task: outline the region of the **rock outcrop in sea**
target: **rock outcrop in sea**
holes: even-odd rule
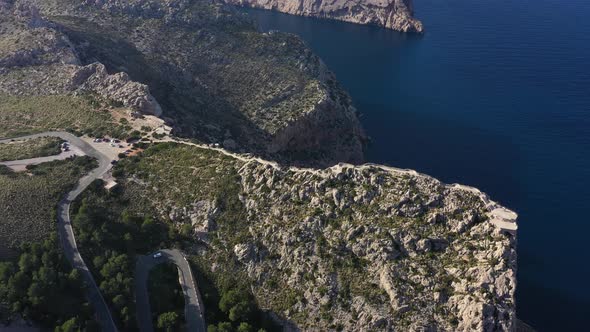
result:
[[[423,25],[419,20],[413,17],[413,0],[335,0],[331,1],[327,0],[223,0],[224,2],[235,5],[272,10],[290,14],[313,17],[333,19],[354,23],[371,25],[375,25],[403,32],[423,32]]]

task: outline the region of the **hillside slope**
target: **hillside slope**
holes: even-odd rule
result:
[[[185,230],[188,225],[195,242],[186,250],[194,254],[200,270],[221,279],[236,275],[249,285],[259,306],[272,312],[285,327],[305,330],[343,329],[347,331],[372,330],[406,330],[511,331],[515,323],[516,249],[515,214],[503,208],[475,189],[456,185],[451,186],[415,172],[368,165],[363,166],[339,165],[323,170],[282,168],[270,163],[202,148],[166,143],[147,149],[140,158],[129,160],[119,165],[120,178],[141,189],[160,213],[159,218]]]
[[[293,35],[281,33],[264,34],[257,31],[253,22],[246,16],[225,5],[202,0],[193,1],[185,0],[162,1],[152,0],[79,2],[62,0],[34,1],[41,10],[71,41],[82,64],[103,63],[109,73],[125,72],[132,80],[147,84],[162,108],[164,118],[175,127],[175,134],[210,143],[219,143],[230,150],[250,152],[289,163],[316,165],[332,165],[340,161],[362,163],[364,146],[366,139],[349,96],[318,57],[307,48],[301,39]]]
[[[349,98],[318,58],[295,36],[280,33],[260,34],[250,20],[224,5],[200,0],[151,1],[147,0],[112,1],[36,0],[41,12],[17,1],[0,0],[0,137],[23,132],[63,129],[94,135],[128,136],[130,113],[159,115],[175,126],[176,133],[193,139],[175,143],[151,142],[147,137],[134,155],[120,160],[113,173],[121,185],[111,193],[97,186],[92,210],[107,211],[111,220],[129,219],[128,210],[138,199],[118,200],[123,197],[140,197],[143,223],[167,222],[171,231],[142,230],[152,238],[149,248],[164,242],[158,237],[165,236],[188,254],[200,277],[212,280],[207,294],[221,293],[224,284],[241,284],[246,306],[253,304],[288,330],[388,330],[509,331],[515,327],[516,247],[516,214],[498,205],[476,189],[443,183],[417,172],[372,165],[341,164],[322,169],[279,166],[289,164],[333,165],[339,161],[361,162],[364,136]],[[101,237],[86,236],[82,251],[95,266],[94,258],[107,251]],[[125,250],[127,231],[107,232],[109,241]],[[130,305],[134,302],[130,286],[120,293],[113,287],[109,296],[121,295]],[[204,297],[210,313],[220,302],[214,295]],[[191,143],[195,138],[204,143],[221,142],[225,149]],[[101,231],[117,224],[96,218]],[[111,274],[113,286],[120,286],[121,282]],[[126,315],[126,326],[133,326],[133,319]]]

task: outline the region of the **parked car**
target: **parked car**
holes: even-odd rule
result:
[[[162,257],[162,253],[160,252],[158,252],[154,254],[153,257],[154,258],[158,258]]]

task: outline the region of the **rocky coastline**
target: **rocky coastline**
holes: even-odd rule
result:
[[[273,10],[289,14],[304,16],[338,20],[353,23],[378,26],[398,31],[420,33],[424,32],[423,24],[418,19],[414,18],[413,0],[367,0],[363,1],[357,0],[338,0],[334,1],[320,0],[222,0],[226,3],[239,6]]]
[[[11,18],[3,22],[2,42],[10,47],[0,50],[0,96],[92,93],[141,113],[171,118],[179,126],[190,122],[192,131],[201,133],[201,144],[160,143],[128,169],[121,183],[138,187],[160,213],[160,218],[180,229],[189,229],[195,256],[211,274],[241,274],[249,283],[258,304],[277,318],[289,330],[510,331],[516,329],[516,213],[502,207],[475,188],[446,184],[414,171],[362,163],[364,134],[350,98],[323,63],[295,36],[278,33],[261,34],[250,27],[235,33],[243,25],[224,4],[214,8],[215,16],[194,14],[211,14],[209,4],[192,9],[190,1],[171,0],[167,2],[135,0],[133,6],[117,1],[95,1],[67,12],[74,16],[53,23],[32,7],[12,6],[12,1],[0,0],[0,13]],[[294,167],[272,161],[288,154],[293,160],[314,159],[325,168]],[[113,45],[123,45],[137,53],[118,54]],[[10,43],[15,32],[31,44]],[[120,14],[121,20],[110,19],[110,11]],[[318,156],[307,156],[308,151],[320,151]],[[240,51],[248,56],[232,58]],[[133,69],[137,59],[146,60]],[[112,26],[122,30],[115,36]],[[192,123],[191,114],[201,118]],[[169,52],[161,56],[162,46]],[[99,32],[87,30],[99,26]],[[249,38],[246,46],[240,38]]]

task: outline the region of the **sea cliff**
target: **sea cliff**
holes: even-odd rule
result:
[[[333,1],[323,0],[222,0],[227,3],[240,6],[273,10],[289,14],[313,17],[332,19],[354,23],[379,26],[403,32],[413,32],[422,33],[424,29],[422,23],[413,16],[413,0],[337,0]]]
[[[509,331],[515,328],[516,250],[516,214],[498,205],[477,189],[458,185],[449,185],[417,172],[376,165],[353,165],[341,163],[325,168],[303,168],[272,161],[291,153],[291,161],[309,158],[324,162],[362,158],[362,131],[349,97],[317,56],[296,37],[279,33],[261,34],[224,5],[182,1],[169,8],[162,2],[136,1],[134,6],[116,1],[99,1],[73,8],[65,7],[63,16],[46,6],[47,17],[28,7],[12,7],[4,0],[0,4],[9,19],[1,21],[0,40],[0,102],[51,96],[90,97],[93,116],[115,114],[110,104],[127,106],[130,110],[166,117],[193,140],[168,137],[169,143],[146,136],[145,151],[119,161],[113,174],[121,185],[119,194],[148,200],[155,218],[183,235],[182,246],[200,272],[219,288],[226,276],[239,277],[260,307],[288,330],[407,331]],[[67,113],[67,117],[34,126],[33,130],[70,129],[61,119],[74,117],[60,108],[38,102],[26,104],[27,121],[44,114]],[[5,126],[25,130],[22,113],[0,119]],[[39,5],[59,5],[61,1],[39,1]],[[27,43],[15,42],[14,35],[22,36]],[[326,152],[316,156],[303,155],[311,151]],[[207,143],[222,141],[225,149]],[[206,304],[214,308],[220,301]]]

